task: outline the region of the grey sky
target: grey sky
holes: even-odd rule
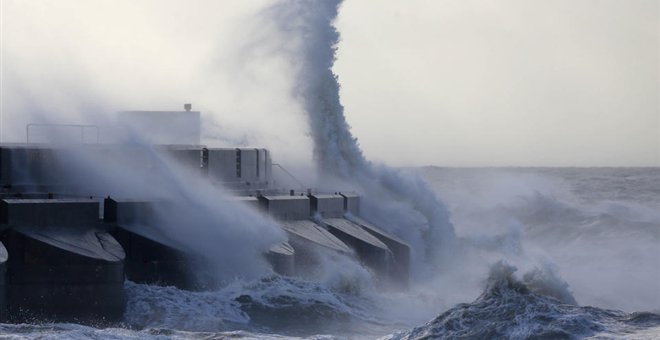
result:
[[[368,157],[397,165],[547,165],[570,166],[611,165],[615,166],[660,165],[660,39],[659,0],[638,0],[376,1],[345,1],[337,23],[342,36],[335,70],[339,75],[347,118]],[[256,144],[274,148],[277,156],[294,161],[308,158],[311,150],[303,114],[290,93],[288,56],[280,51],[261,12],[271,1],[34,1],[2,0],[2,99],[4,140],[21,139],[22,126],[29,121],[48,119],[70,122],[92,119],[88,112],[106,113],[122,109],[178,109],[184,101],[192,101],[214,124],[207,134],[214,141]]]
[[[518,1],[419,1],[403,8],[399,2],[373,6],[363,1],[350,1],[345,4],[338,23],[344,37],[336,67],[343,87],[343,99],[355,133],[368,153],[387,160],[394,155],[403,162],[480,165],[659,165],[660,112],[658,106],[660,95],[658,85],[659,39],[658,0],[629,1],[537,1],[522,0]]]

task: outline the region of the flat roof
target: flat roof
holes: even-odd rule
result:
[[[237,196],[235,197],[230,197],[229,201],[258,201],[258,199],[257,197],[249,196]]]
[[[308,197],[304,195],[300,196],[282,195],[279,195],[275,196],[263,196],[265,199],[270,200],[309,200],[309,198]]]
[[[7,198],[1,200],[5,202],[12,204],[20,204],[43,203],[92,203],[97,204],[100,202],[95,199],[78,199],[66,198],[40,199],[18,198]]]
[[[343,196],[336,194],[338,195],[332,194],[313,194],[310,196],[317,198],[334,198],[343,199]]]

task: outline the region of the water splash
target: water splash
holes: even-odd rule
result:
[[[660,315],[649,313],[625,313],[620,311],[576,306],[572,297],[566,289],[567,285],[555,277],[546,280],[551,274],[545,272],[541,290],[536,284],[540,281],[531,282],[524,278],[529,274],[524,275],[522,280],[513,275],[517,269],[501,261],[492,266],[483,292],[475,301],[458,305],[441,314],[427,324],[409,331],[391,335],[385,338],[392,340],[469,338],[482,339],[527,339],[532,338],[555,339],[575,339],[589,337],[618,337],[642,330],[660,326]],[[547,290],[553,284],[552,290]]]
[[[439,250],[448,251],[455,237],[447,208],[425,181],[419,177],[382,165],[377,165],[367,160],[351,131],[340,100],[338,76],[332,70],[340,37],[339,33],[333,24],[341,4],[342,0],[326,1],[288,0],[271,7],[271,12],[288,44],[295,45],[291,60],[296,72],[294,94],[300,101],[307,116],[314,145],[314,158],[323,181],[341,180],[349,183],[351,187],[360,191],[366,202],[362,213],[389,231],[394,233],[411,243],[414,257],[427,263],[443,257],[438,255]],[[410,220],[410,215],[422,218]],[[393,211],[397,212],[395,217],[391,215]],[[387,220],[381,216],[391,216]]]

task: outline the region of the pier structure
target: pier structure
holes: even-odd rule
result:
[[[199,144],[199,137],[180,137],[189,144],[160,144],[147,147],[128,144],[0,144],[0,322],[24,322],[32,320],[94,322],[120,320],[125,307],[124,280],[148,284],[170,285],[193,290],[207,289],[211,284],[195,272],[205,261],[181,242],[163,232],[163,218],[159,211],[178,212],[175,200],[147,195],[137,197],[118,194],[114,184],[129,174],[143,179],[175,171],[180,177],[226,188],[231,194],[231,204],[240,204],[276,222],[287,235],[287,240],[273,246],[263,255],[279,275],[304,276],[313,271],[323,253],[329,252],[355,258],[373,271],[380,282],[396,282],[398,288],[408,286],[410,248],[404,241],[384,231],[360,217],[360,196],[353,193],[322,193],[311,190],[300,192],[280,189],[274,179],[270,151],[260,148],[210,148]],[[140,111],[138,122],[143,125],[158,114]],[[166,133],[144,137],[159,142],[172,142]],[[98,172],[109,164],[119,171],[101,176]],[[129,113],[123,113],[123,122],[130,122],[132,118]],[[184,126],[195,133],[199,133],[189,121]],[[177,119],[186,119],[184,114],[176,114]],[[222,198],[218,198],[218,204],[226,204]]]

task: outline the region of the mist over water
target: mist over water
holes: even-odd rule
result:
[[[658,170],[653,168],[625,169],[610,168],[592,169],[429,169],[424,171],[436,188],[441,188],[451,204],[452,217],[461,236],[479,245],[479,257],[492,246],[491,241],[495,240],[504,245],[501,256],[521,267],[527,267],[536,262],[543,266],[550,266],[568,283],[579,304],[631,311],[658,311],[660,305],[658,284],[660,273],[656,260],[660,250],[660,216],[657,212],[658,203],[657,186]],[[484,264],[475,263],[470,266],[481,267]]]

